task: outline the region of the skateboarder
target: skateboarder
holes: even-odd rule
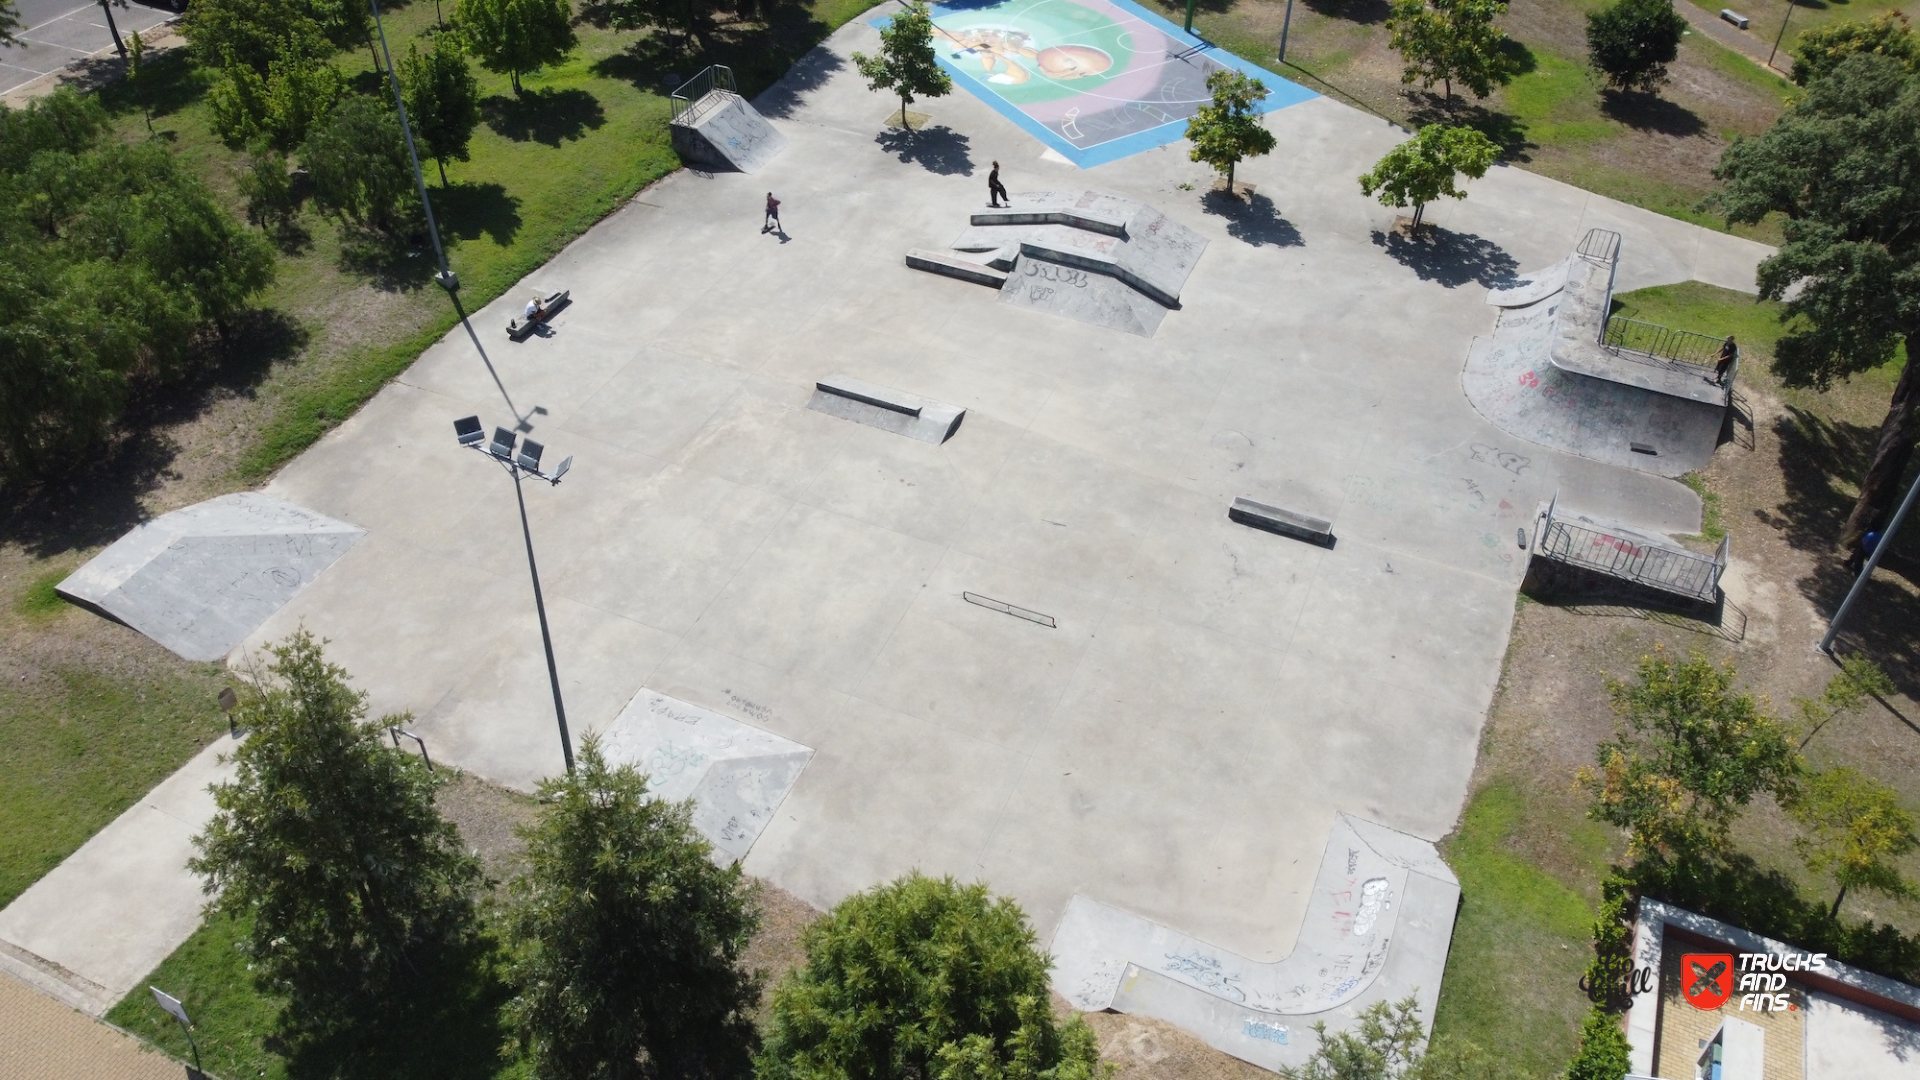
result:
[[[1726,384],[1728,374],[1738,355],[1738,349],[1734,335],[1728,335],[1722,345],[1718,358],[1715,381],[1722,385]]]
[[[769,231],[780,229],[779,208],[781,203],[770,190],[766,195],[765,214],[765,219],[762,230],[763,234]]]
[[[1003,200],[1010,202],[1007,190],[999,178],[999,164],[997,160],[992,162],[992,167],[988,179],[990,202],[990,206],[997,208],[1001,206]]]

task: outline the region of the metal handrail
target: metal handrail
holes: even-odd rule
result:
[[[1586,258],[1610,263],[1616,261],[1622,240],[1620,233],[1609,230],[1595,228],[1588,231],[1576,249],[1576,254]]]
[[[672,92],[670,96],[670,105],[672,112],[671,123],[692,123],[698,119],[699,114],[688,116],[710,94],[717,90],[737,96],[738,92],[734,75],[730,67],[723,65],[712,65],[700,72]]]
[[[1615,351],[1633,352],[1663,360],[1705,367],[1715,366],[1724,340],[1700,333],[1675,329],[1616,315],[1609,318],[1602,331],[1600,344]]]
[[[1576,524],[1556,517],[1557,495],[1542,516],[1543,523],[1534,549],[1542,557],[1670,592],[1711,601],[1717,597],[1720,579],[1730,559],[1730,540],[1724,536],[1714,556],[1642,543],[1587,524]]]

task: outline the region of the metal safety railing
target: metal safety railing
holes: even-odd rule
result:
[[[1622,240],[1621,234],[1610,230],[1594,228],[1588,231],[1576,249],[1576,254],[1588,259],[1612,263],[1617,260]]]
[[[716,91],[737,96],[738,92],[734,75],[729,66],[711,65],[673,91],[670,96],[671,124],[694,124],[702,116],[723,101],[725,97],[716,97],[707,105],[702,105]]]
[[[1557,516],[1557,494],[1542,516],[1534,551],[1541,557],[1682,596],[1712,602],[1718,598],[1719,582],[1729,560],[1729,541],[1724,537],[1713,556],[1652,544],[1642,538],[1617,534],[1590,520],[1576,521]]]
[[[1609,318],[1602,331],[1601,344],[1612,351],[1636,353],[1667,361],[1707,367],[1715,366],[1724,340],[1700,333],[1675,329],[1616,315]]]

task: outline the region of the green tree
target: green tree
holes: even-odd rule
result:
[[[581,9],[582,16],[598,25],[608,25],[620,30],[659,30],[678,36],[683,49],[688,42],[697,42],[702,54],[712,54],[716,20],[722,10],[731,11],[752,5],[722,4],[720,0],[582,0]]]
[[[1614,89],[1653,92],[1667,79],[1667,65],[1677,58],[1680,42],[1689,24],[1674,8],[1671,0],[1617,0],[1609,6],[1587,14],[1587,35],[1590,63]]]
[[[314,202],[323,211],[343,220],[393,233],[410,224],[412,215],[419,212],[414,181],[397,116],[382,100],[356,94],[338,107],[325,125],[314,131],[301,149],[301,158],[312,182]]]
[[[265,77],[246,65],[229,64],[209,91],[208,102],[214,130],[229,146],[240,147],[263,141],[281,150],[298,146],[346,94],[345,80],[334,65],[290,47],[286,54],[270,62]]]
[[[768,1038],[755,1064],[761,1080],[888,1080],[902,1076],[937,1080],[1091,1080],[1104,1075],[1092,1031],[1077,1017],[1058,1025],[1049,1008],[1048,961],[1016,903],[991,897],[984,885],[961,886],[950,878],[930,879],[915,873],[846,899],[803,934],[806,963],[783,980],[773,997]]]
[[[563,60],[576,44],[570,0],[460,0],[454,20],[470,49],[488,71],[509,74],[515,94],[522,94],[521,75]]]
[[[1914,816],[1901,806],[1896,792],[1849,767],[1835,767],[1811,775],[1786,805],[1789,813],[1805,832],[1794,843],[1803,860],[1815,873],[1831,873],[1839,887],[1828,917],[1837,921],[1842,900],[1850,889],[1862,888],[1901,898],[1915,896],[1915,888],[1901,873],[1895,861],[1920,847]]]
[[[852,58],[860,75],[868,81],[870,91],[893,91],[901,100],[901,124],[911,129],[906,110],[917,96],[931,98],[945,96],[952,88],[951,79],[938,64],[932,38],[933,26],[928,5],[920,0],[916,0],[892,15],[889,25],[880,30],[881,46],[878,55],[870,56],[855,52]]]
[[[1920,183],[1920,79],[1895,58],[1857,53],[1844,59],[1825,77],[1816,79],[1768,132],[1729,145],[1714,172],[1724,185],[1715,198],[1729,222],[1756,222],[1775,212],[1784,217],[1782,246],[1760,265],[1756,281],[1762,297],[1787,300],[1782,317],[1791,327],[1776,345],[1774,370],[1789,387],[1827,388],[1834,382],[1887,364],[1903,342],[1909,358],[1920,355]],[[1920,365],[1908,360],[1898,380],[1856,501],[1837,541],[1847,550],[1890,511],[1920,431]]]
[[[541,815],[521,833],[528,842],[526,872],[513,883],[512,935],[519,948],[512,978],[520,993],[508,1009],[538,1078],[560,1080],[722,1077],[740,1075],[749,1060],[759,979],[743,970],[739,960],[759,920],[750,885],[737,864],[722,870],[711,861],[711,848],[691,824],[692,803],[671,804],[649,796],[645,778],[630,766],[609,767],[595,737],[584,740],[576,772],[541,784]]]
[[[1232,195],[1235,167],[1243,158],[1268,154],[1276,144],[1276,138],[1261,122],[1258,105],[1270,93],[1262,82],[1237,70],[1223,68],[1207,75],[1207,86],[1212,96],[1211,104],[1200,107],[1188,123],[1185,137],[1192,143],[1189,160],[1208,164],[1224,177],[1228,193]]]
[[[124,403],[131,379],[158,381],[179,377],[207,354],[200,346],[203,326],[223,323],[273,278],[272,250],[232,218],[213,195],[157,140],[128,145],[112,137],[98,101],[64,89],[16,111],[0,105],[0,250],[0,302],[10,314],[0,325],[0,471],[15,477],[42,476],[104,439]]]
[[[1795,83],[1803,86],[1830,73],[1847,56],[1864,53],[1887,56],[1906,66],[1910,72],[1920,66],[1920,41],[1916,41],[1909,20],[1901,11],[1886,11],[1870,20],[1836,21],[1804,32],[1799,36],[1791,77]]]
[[[1565,1080],[1619,1080],[1630,1071],[1630,1047],[1618,1015],[1600,1007],[1589,1010],[1581,1026],[1579,1049],[1565,1071]]]
[[[1596,767],[1582,768],[1578,779],[1594,798],[1589,815],[1629,831],[1629,854],[1658,859],[1708,852],[1726,845],[1731,822],[1750,800],[1762,791],[1791,792],[1800,761],[1785,727],[1761,711],[1751,696],[1733,690],[1733,665],[1716,665],[1698,653],[1679,663],[1658,652],[1641,659],[1634,683],[1609,681],[1609,693],[1624,721],[1613,737],[1596,747]]]
[[[140,108],[146,126],[149,132],[153,131],[150,111],[146,105],[144,91],[145,81],[144,74],[146,51],[145,43],[140,33],[136,31],[130,36],[125,77],[130,96]]]
[[[214,788],[217,813],[196,840],[199,852],[189,867],[205,877],[211,907],[244,920],[254,977],[264,990],[286,996],[282,1023],[298,1032],[324,1032],[370,1004],[397,1001],[434,950],[473,932],[473,894],[480,878],[478,863],[433,803],[434,777],[418,759],[385,746],[381,726],[406,717],[384,717],[378,725],[365,722],[366,695],[350,688],[346,671],[325,661],[322,644],[302,629],[270,650],[274,661],[252,683],[233,716],[251,733],[234,752],[235,778]]]
[[[1284,1080],[1520,1080],[1522,1073],[1466,1040],[1442,1038],[1423,1051],[1424,1034],[1415,997],[1410,995],[1396,1002],[1375,1002],[1360,1013],[1357,1023],[1347,1030],[1329,1033],[1323,1020],[1312,1025],[1319,1043],[1304,1065],[1279,1069]]]
[[[442,36],[431,51],[422,55],[411,42],[400,69],[408,118],[420,145],[438,164],[443,187],[447,186],[446,160],[469,161],[468,144],[481,118],[478,81],[458,48]]]
[[[322,25],[314,16],[307,0],[192,0],[181,23],[194,58],[204,67],[215,70],[243,64],[264,79],[273,60],[294,54],[319,59],[332,52]]]
[[[1896,692],[1893,682],[1879,667],[1863,656],[1857,654],[1842,658],[1840,671],[1831,678],[1817,699],[1796,698],[1795,702],[1806,725],[1798,748],[1803,749],[1834,718],[1863,704],[1871,697],[1888,697]]]
[[[248,168],[238,177],[237,186],[246,203],[248,221],[260,228],[285,232],[299,211],[285,155],[262,147],[249,154]]]
[[[1390,47],[1401,53],[1404,64],[1402,84],[1420,81],[1425,90],[1438,81],[1444,86],[1446,102],[1452,103],[1452,84],[1457,80],[1482,99],[1496,86],[1508,83],[1517,71],[1506,50],[1506,34],[1493,25],[1493,20],[1508,10],[1504,0],[1393,0],[1390,17],[1386,21]]]
[[[17,40],[14,32],[23,25],[13,0],[0,0],[0,43],[14,44]]]
[[[1380,204],[1395,208],[1414,207],[1413,226],[1417,228],[1422,222],[1425,205],[1443,195],[1463,200],[1467,194],[1455,185],[1458,174],[1479,180],[1499,157],[1499,148],[1476,129],[1435,124],[1421,129],[1414,137],[1389,150],[1371,171],[1358,178],[1363,195],[1377,195]]]

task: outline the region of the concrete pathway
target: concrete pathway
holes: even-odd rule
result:
[[[42,994],[22,982],[0,974],[0,1077],[21,1080],[180,1080],[182,1065],[122,1031],[81,1014]]]
[[[184,865],[193,852],[191,840],[215,811],[209,785],[230,778],[232,769],[217,759],[234,745],[222,737],[90,839],[80,849],[0,911],[0,969],[91,1016],[101,1016],[131,990],[200,925],[203,900],[199,880]]]

